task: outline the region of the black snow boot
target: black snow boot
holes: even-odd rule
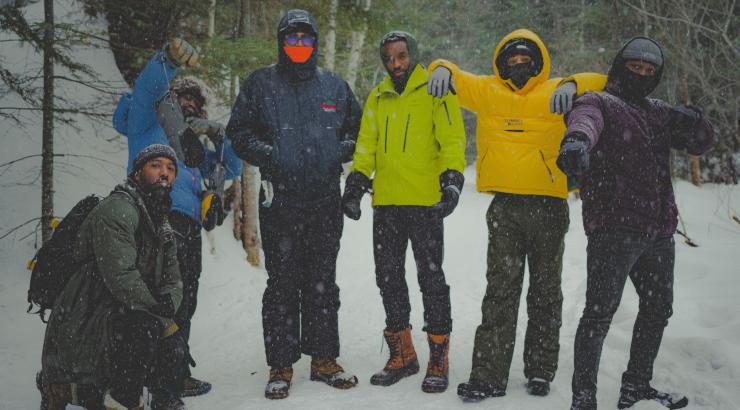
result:
[[[534,396],[547,396],[550,391],[550,383],[545,379],[537,377],[531,377],[528,381],[526,388],[527,393]]]
[[[183,380],[183,389],[181,393],[181,397],[186,397],[199,396],[208,393],[212,388],[212,384],[208,382],[189,376]]]
[[[574,393],[572,397],[572,404],[569,410],[597,410],[597,404],[595,392],[594,393],[588,392],[580,392],[578,393]]]
[[[471,379],[467,382],[465,382],[458,385],[457,394],[464,402],[478,402],[489,397],[498,397],[505,396],[506,392],[505,389],[500,388],[490,384],[478,381],[479,380]]]
[[[620,389],[620,397],[617,405],[618,409],[624,409],[632,407],[637,402],[643,400],[654,400],[658,402],[669,409],[680,409],[688,406],[688,398],[679,394],[672,394],[660,392],[648,385],[642,386],[630,383],[623,383]]]
[[[152,410],[185,410],[186,408],[185,404],[181,399],[179,395],[167,392],[158,392],[156,393],[152,393],[152,398],[150,404]]]

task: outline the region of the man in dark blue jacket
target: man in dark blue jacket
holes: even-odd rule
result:
[[[318,31],[313,18],[304,10],[290,10],[281,20],[277,32],[279,58],[277,64],[255,71],[244,81],[226,130],[238,155],[260,169],[264,185],[261,191],[260,225],[268,279],[263,299],[263,324],[267,363],[272,368],[264,396],[270,399],[287,398],[292,376],[292,366],[303,353],[312,356],[310,379],[324,382],[336,388],[350,388],[356,386],[357,378],[346,373],[336,362],[339,352],[338,322],[339,290],[336,284],[336,262],[343,225],[340,189],[341,163],[351,160],[361,118],[361,110],[348,84],[336,74],[318,68]]]
[[[182,39],[174,39],[164,49],[154,54],[137,78],[133,92],[124,93],[114,114],[113,121],[114,128],[128,138],[129,158],[128,172],[132,170],[133,160],[140,151],[151,144],[172,145],[158,119],[157,108],[168,92],[172,92],[185,120],[190,124],[191,136],[200,133],[215,135],[224,134],[216,129],[221,126],[204,118],[209,94],[208,87],[195,77],[182,77],[174,78],[178,69],[193,65],[197,60],[195,49]],[[177,238],[177,253],[183,284],[183,299],[175,319],[186,342],[189,340],[191,321],[197,305],[197,296],[202,264],[202,248],[201,227],[212,219],[222,219],[215,214],[219,200],[211,201],[203,187],[203,180],[209,177],[215,166],[217,156],[214,151],[203,148],[196,136],[190,141],[197,145],[198,161],[178,159],[178,176],[171,191],[172,209],[169,219]],[[184,375],[182,396],[191,396],[207,393],[212,386],[208,383],[191,377],[189,366],[194,363],[188,349],[182,371]],[[223,162],[226,180],[241,175],[242,162],[233,152],[229,140],[224,140],[223,145]],[[154,399],[161,400],[155,393]],[[180,398],[171,398],[176,402]]]

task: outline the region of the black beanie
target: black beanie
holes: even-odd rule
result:
[[[170,159],[174,164],[177,169],[177,160],[175,151],[170,146],[162,144],[153,144],[148,146],[139,152],[134,159],[132,165],[132,170],[130,175],[134,174],[138,171],[150,160],[159,157],[164,157]]]

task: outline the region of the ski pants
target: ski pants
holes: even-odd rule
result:
[[[442,267],[444,250],[443,233],[443,219],[432,212],[429,206],[375,206],[373,216],[373,245],[376,268],[376,283],[379,288],[386,314],[387,331],[396,332],[410,327],[410,306],[407,282],[405,278],[405,262],[408,244],[410,240],[417,268],[417,277],[422,295],[424,310],[424,331],[438,335],[450,334],[452,327],[450,293]]]
[[[575,365],[572,383],[573,393],[595,398],[597,387],[597,375],[602,347],[614,314],[619,306],[627,277],[631,279],[639,297],[639,309],[633,331],[629,362],[622,380],[638,386],[647,386],[652,378],[653,368],[665,328],[672,313],[673,289],[673,275],[675,255],[675,245],[672,237],[651,237],[643,233],[615,230],[600,230],[588,236],[587,259],[587,280],[586,303],[576,334],[574,359]]]
[[[182,213],[174,211],[170,215],[170,222],[177,237],[177,253],[179,268],[183,285],[183,298],[175,317],[187,350],[181,365],[182,369],[180,373],[183,378],[191,376],[190,365],[196,365],[190,353],[189,342],[191,322],[196,309],[200,275],[202,270],[202,244],[201,227],[194,219]]]
[[[267,285],[263,297],[263,330],[267,364],[271,367],[288,367],[297,361],[303,353],[318,358],[334,359],[339,356],[338,311],[340,306],[339,289],[336,283],[336,264],[343,227],[343,217],[340,207],[340,199],[338,197],[316,205],[303,208],[294,208],[273,204],[271,208],[260,207],[259,213],[262,244],[265,255],[265,264],[268,276]]]
[[[112,342],[109,348],[109,356],[111,365],[109,385],[112,397],[128,408],[137,407],[145,384],[154,392],[178,392],[181,384],[180,365],[185,355],[185,344],[179,332],[165,338],[161,337],[164,328],[160,320],[146,312],[140,311],[128,311],[114,317],[112,321]]]
[[[537,377],[552,381],[557,370],[559,350],[559,331],[561,326],[562,304],[561,278],[565,236],[569,225],[568,205],[565,199],[543,196],[496,193],[490,205],[486,216],[489,232],[487,278],[487,288],[482,304],[482,322],[476,330],[470,378],[493,385],[506,390],[515,342],[518,312],[523,284],[525,259],[529,270],[529,287],[527,295],[528,322],[524,342],[524,373],[527,378]]]

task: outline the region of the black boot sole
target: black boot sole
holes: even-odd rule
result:
[[[414,360],[416,361],[410,363],[406,366],[402,368],[388,373],[387,376],[379,376],[373,375],[370,380],[371,385],[384,386],[389,386],[394,384],[406,377],[408,377],[418,373],[420,369],[419,366],[418,361]]]

